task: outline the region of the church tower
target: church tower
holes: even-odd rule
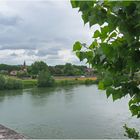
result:
[[[23,67],[26,68],[26,62],[24,61]]]
[[[23,71],[26,72],[27,72],[26,62],[24,61],[22,68]]]

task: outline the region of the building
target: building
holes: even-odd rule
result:
[[[27,72],[27,68],[25,60],[22,66],[20,71],[25,72]]]
[[[10,72],[11,77],[12,76],[16,76],[18,72],[17,70],[14,70]]]
[[[21,69],[19,71],[17,70],[12,70],[10,73],[11,76],[17,76],[18,73],[23,73],[27,72],[26,62],[24,61],[23,65],[21,65]]]

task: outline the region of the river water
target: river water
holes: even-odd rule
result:
[[[17,131],[21,133],[30,138],[58,138],[62,139],[63,138],[68,139],[72,138],[77,139],[86,139],[93,138],[91,139],[114,138],[124,138],[124,131],[122,127],[126,122],[130,127],[136,127],[140,131],[140,121],[134,117],[131,117],[131,114],[128,108],[128,101],[129,97],[126,97],[120,100],[113,102],[111,98],[107,99],[104,91],[98,90],[96,85],[87,86],[83,85],[78,86],[71,86],[52,88],[36,88],[20,90],[2,91],[0,93],[0,124],[4,125]]]

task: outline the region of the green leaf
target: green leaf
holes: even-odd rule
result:
[[[131,107],[130,105],[130,110],[133,116],[137,115],[139,110],[138,111],[138,106],[134,105],[133,105]]]
[[[94,34],[93,38],[97,38],[100,37],[101,32],[100,34],[99,30],[96,30],[94,33]]]
[[[78,1],[74,0],[71,0],[72,9],[73,8],[77,8],[78,6]]]
[[[79,61],[83,61],[85,58],[85,53],[83,52],[78,52],[80,51],[76,52],[76,56],[81,60]]]
[[[104,80],[104,83],[105,87],[111,86],[113,84],[113,80],[112,77],[107,76]]]
[[[114,89],[113,93],[112,91],[112,95],[113,101],[114,101],[118,99],[120,99],[124,96],[121,90],[119,89],[120,90]]]
[[[112,38],[117,36],[117,34],[118,33],[115,32],[111,33],[111,34],[109,38]]]
[[[73,51],[80,51],[82,47],[81,43],[77,41],[77,43],[76,41],[73,47]]]
[[[88,21],[88,11],[87,13],[83,13],[82,16],[83,21],[84,19],[84,23],[85,25]]]
[[[112,94],[114,90],[110,87],[108,87],[106,91],[107,98]]]
[[[98,85],[98,89],[104,90],[104,85],[103,81],[100,81]]]
[[[109,28],[110,27],[106,26],[102,28],[101,29],[101,37],[102,43],[106,38],[107,40],[109,29]]]
[[[109,27],[107,26],[105,26],[101,28],[101,33],[105,35],[106,34],[109,32]]]
[[[108,56],[109,55],[112,53],[112,47],[109,46],[111,45],[104,43],[102,43],[101,46],[103,53]]]
[[[91,59],[93,56],[93,52],[92,51],[88,51],[87,53],[86,51],[86,55],[88,59]]]

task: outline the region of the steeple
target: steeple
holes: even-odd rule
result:
[[[26,62],[24,61],[23,67],[25,68],[26,66]]]

